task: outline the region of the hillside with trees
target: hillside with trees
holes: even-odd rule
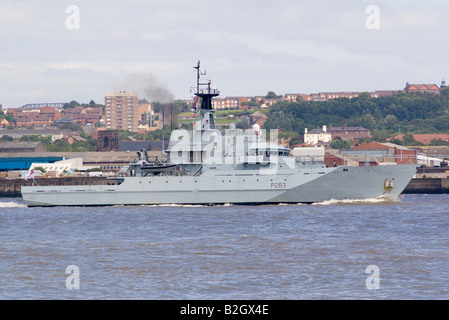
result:
[[[382,140],[399,133],[449,133],[449,88],[441,89],[441,94],[400,93],[390,96],[373,98],[366,92],[353,99],[342,98],[319,102],[298,100],[300,101],[290,103],[282,100],[271,107],[268,114],[269,117],[264,126],[265,129],[274,129],[278,128],[285,132],[304,134],[304,128],[312,129],[319,128],[324,125],[341,126],[361,126],[371,130],[374,139]]]

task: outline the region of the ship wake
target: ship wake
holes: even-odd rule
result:
[[[375,204],[386,204],[397,203],[401,202],[399,200],[381,196],[382,197],[363,199],[345,199],[341,200],[333,199],[320,202],[312,203],[312,205],[354,205]]]
[[[231,203],[219,204],[178,204],[172,203],[170,204],[158,204],[144,205],[142,206],[157,207],[184,207],[189,208],[202,207],[221,206],[221,207],[232,206],[232,204]]]
[[[11,201],[9,202],[0,202],[0,208],[22,208],[27,207],[27,205],[22,203],[19,203]]]

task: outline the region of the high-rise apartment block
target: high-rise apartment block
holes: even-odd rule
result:
[[[104,126],[108,129],[120,129],[138,132],[139,110],[138,96],[137,93],[122,91],[117,91],[117,92],[105,94],[105,109]]]

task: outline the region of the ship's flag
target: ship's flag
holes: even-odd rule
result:
[[[194,102],[195,100],[194,107],[197,111],[198,107],[199,101],[198,97],[195,97]]]

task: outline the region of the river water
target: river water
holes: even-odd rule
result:
[[[0,198],[0,299],[142,299],[171,300],[198,299],[218,300],[289,299],[293,300],[318,299],[449,299],[449,195],[409,195],[402,195],[398,202],[370,201],[326,202],[312,205],[212,206],[136,206],[28,208],[20,198]]]

